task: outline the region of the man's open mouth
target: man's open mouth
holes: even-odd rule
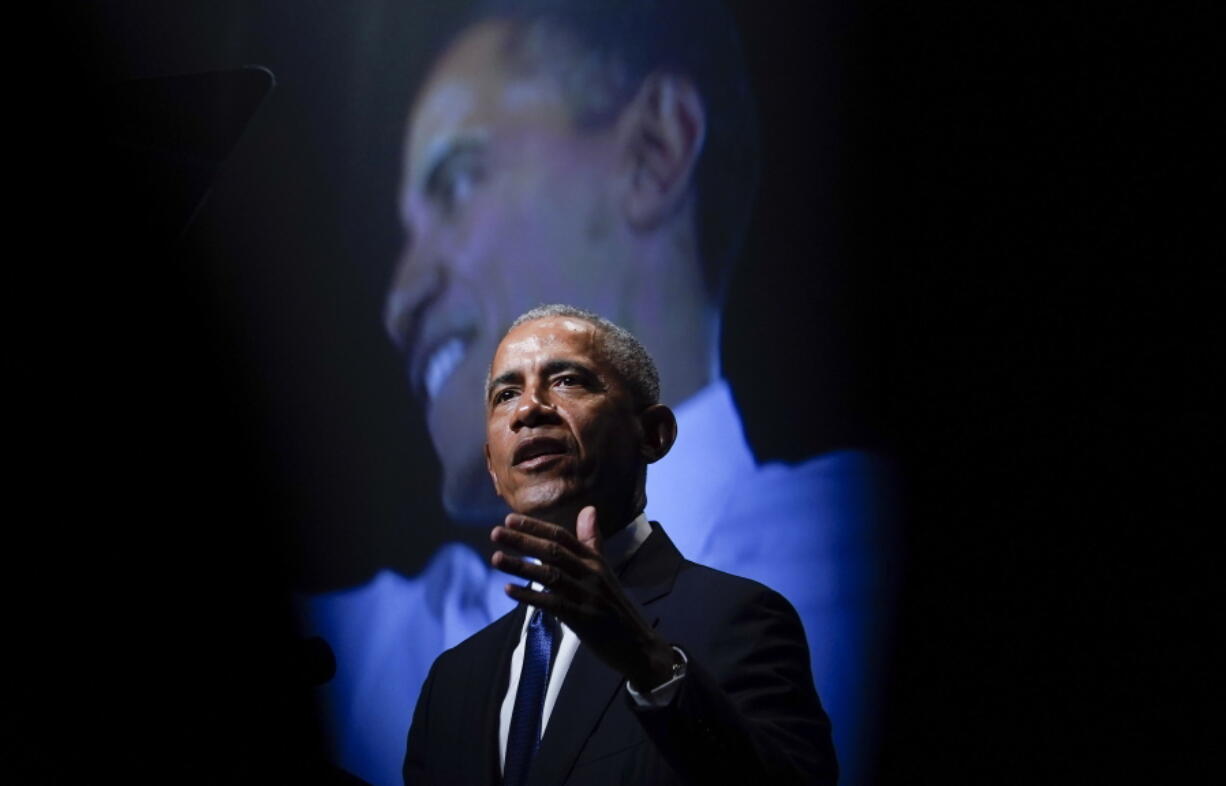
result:
[[[543,463],[551,457],[556,457],[568,454],[567,444],[562,440],[549,437],[533,437],[518,445],[513,455],[512,462],[515,466],[525,465],[530,466]]]
[[[451,337],[441,343],[426,357],[421,375],[421,388],[428,400],[433,401],[446,381],[462,361],[465,354],[466,344],[460,337]]]

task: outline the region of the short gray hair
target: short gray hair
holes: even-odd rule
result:
[[[525,323],[542,319],[565,317],[580,319],[590,323],[598,329],[598,345],[603,356],[615,369],[629,389],[636,409],[641,410],[658,403],[660,398],[660,387],[659,376],[655,363],[644,347],[629,331],[591,311],[564,304],[548,304],[538,306],[522,314],[514,320],[507,333]],[[487,390],[489,383],[489,374],[487,374]]]

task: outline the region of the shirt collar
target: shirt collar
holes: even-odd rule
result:
[[[640,513],[630,524],[615,533],[605,541],[603,548],[606,561],[616,574],[637,551],[651,533],[651,526],[645,513]]]

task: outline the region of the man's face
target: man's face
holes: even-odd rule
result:
[[[488,391],[486,456],[488,472],[500,497],[516,512],[544,517],[552,514],[568,524],[583,505],[594,504],[600,510],[624,515],[622,508],[632,504],[645,461],[641,452],[642,428],[634,410],[633,399],[620,375],[600,354],[596,327],[582,319],[559,317],[526,322],[509,333],[500,344],[491,367],[491,383]]]
[[[410,116],[400,204],[407,240],[387,302],[387,327],[405,353],[411,382],[427,408],[427,423],[444,471],[444,504],[453,516],[486,521],[503,509],[490,492],[481,449],[481,395],[489,358],[514,317],[543,302],[567,302],[619,319],[621,297],[636,272],[614,209],[615,146],[611,132],[577,132],[559,89],[550,75],[514,73],[503,60],[502,50],[508,30],[501,23],[485,23],[466,32],[436,65]]]

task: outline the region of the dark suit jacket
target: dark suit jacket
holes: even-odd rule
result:
[[[581,644],[568,671],[530,772],[530,786],[569,784],[687,784],[733,783],[754,786],[794,783],[833,784],[837,771],[829,724],[813,686],[806,641],[797,613],[783,597],[763,585],[685,561],[658,524],[621,573],[623,588],[640,606],[646,620],[688,655],[687,673],[672,703],[664,709],[637,708],[624,685],[624,679]],[[406,784],[499,784],[498,713],[508,684],[510,659],[521,629],[525,606],[521,606],[436,659],[420,695],[409,734],[404,771]]]

